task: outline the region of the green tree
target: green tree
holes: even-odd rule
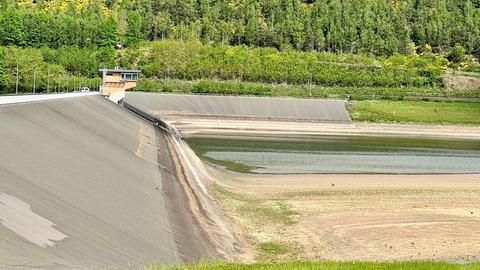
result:
[[[448,59],[455,64],[458,64],[465,60],[465,54],[466,50],[465,49],[462,45],[456,44],[453,49],[448,53],[447,58]]]
[[[5,62],[5,53],[3,47],[0,47],[0,93],[5,93],[6,91],[6,79]]]
[[[95,40],[96,45],[100,47],[111,47],[111,48],[117,45],[118,39],[117,41],[118,34],[117,32],[118,26],[117,22],[114,16],[108,16],[106,17],[101,19],[98,25],[97,24],[96,32],[97,32]]]
[[[134,46],[138,44],[142,39],[142,34],[141,30],[142,24],[142,19],[140,14],[138,11],[134,11],[127,14],[127,28],[125,36],[126,45],[129,46]]]
[[[11,7],[10,7],[3,11],[0,15],[0,44],[5,45],[21,45],[19,46],[25,45],[25,36],[23,27],[22,18],[19,11]]]

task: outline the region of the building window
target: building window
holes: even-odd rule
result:
[[[138,79],[138,74],[136,73],[122,73],[121,76],[121,80],[126,81],[137,81]]]

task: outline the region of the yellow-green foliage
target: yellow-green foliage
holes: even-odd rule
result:
[[[136,49],[132,49],[126,56],[132,55],[141,58],[136,61],[144,64],[140,66],[147,77],[189,79],[187,80],[214,78],[226,80],[236,80],[258,82],[300,84],[311,83],[324,86],[387,87],[412,86],[420,87],[427,86],[442,86],[441,78],[444,72],[447,59],[428,53],[409,56],[394,56],[387,58],[378,58],[364,55],[323,53],[290,51],[279,51],[273,48],[254,48],[243,46],[220,46],[204,45],[198,42],[182,42],[170,40],[145,44],[142,56],[135,53]],[[133,58],[124,62],[135,62]]]

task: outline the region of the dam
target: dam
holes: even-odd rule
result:
[[[230,260],[242,245],[218,210],[208,190],[199,160],[185,142],[156,127],[148,121],[94,93],[84,94],[8,97],[0,108],[0,180],[0,263],[0,267],[83,269],[135,269],[148,263],[174,264],[198,261],[205,258]],[[227,114],[233,117],[262,119],[301,120],[350,122],[342,101],[328,101],[248,98],[196,97],[174,95],[162,96],[129,94],[125,101],[153,115],[145,104],[159,106],[168,111],[176,109],[184,113],[207,117],[215,117]],[[313,106],[319,110],[307,110]]]
[[[276,176],[259,181],[249,179],[255,174],[281,174],[282,180],[296,173],[346,173],[338,166],[348,158],[342,150],[357,152],[353,160],[374,153],[391,154],[390,141],[399,142],[396,137],[382,138],[387,141],[382,145],[350,136],[362,126],[351,122],[343,101],[337,101],[198,96],[128,93],[123,108],[98,95],[89,95],[24,103],[10,103],[0,108],[0,219],[0,268],[15,269],[137,269],[152,263],[169,265],[196,262],[205,259],[234,261],[244,250],[245,243],[238,235],[238,230],[224,214],[212,187],[212,183],[223,184],[226,180],[232,187],[255,190],[264,182],[277,187]],[[432,127],[420,134],[460,137],[457,141],[450,141],[451,147],[442,147],[446,142],[434,137],[422,142],[420,147],[408,149],[419,142],[404,140],[396,151],[406,151],[405,159],[428,148],[431,157],[440,154],[453,160],[463,157],[465,173],[476,173],[478,166],[478,129],[463,133],[455,129]],[[240,182],[234,177],[215,178],[207,164],[243,168]],[[330,184],[330,175],[326,181],[310,177],[294,182],[310,186]],[[384,134],[418,134],[405,127],[400,131],[380,126]],[[462,180],[465,187],[478,186],[478,177],[471,175]],[[341,169],[337,171],[319,170],[319,165],[329,163]],[[385,177],[376,177],[371,185],[383,186]],[[312,158],[311,154],[328,154],[323,160]],[[352,179],[344,176],[337,183],[347,183]],[[326,136],[322,132],[328,132],[330,140],[312,135]],[[378,168],[378,160],[366,165]],[[331,159],[332,155],[340,152],[338,159]],[[451,181],[445,176],[442,183]],[[157,126],[159,120],[166,126]],[[249,138],[251,134],[261,137]],[[147,115],[137,115],[141,111]]]
[[[176,264],[196,261],[206,258],[229,258],[230,254],[222,254],[209,237],[209,233],[195,216],[199,216],[192,207],[191,195],[185,191],[186,181],[178,179],[182,169],[172,157],[167,134],[130,112],[98,95],[88,96],[10,105],[0,107],[0,268],[5,269],[117,269],[139,269],[148,263]]]
[[[170,94],[134,93],[127,93],[125,101],[154,115],[169,116],[210,117],[210,118],[221,117],[239,118],[240,119],[305,121],[324,122],[350,123],[351,119],[345,108],[345,102],[340,100],[301,99],[289,98],[242,97],[234,96],[213,96]]]

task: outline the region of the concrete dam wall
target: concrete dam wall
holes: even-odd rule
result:
[[[138,269],[151,263],[172,264],[197,261],[204,258],[231,260],[242,248],[242,243],[237,238],[231,224],[223,217],[208,189],[209,177],[199,159],[182,139],[175,135],[175,128],[163,121],[155,122],[151,116],[177,115],[277,120],[350,122],[343,101],[327,101],[296,99],[168,95],[129,93],[125,101],[130,105],[130,112],[98,95],[0,106],[0,254],[0,268],[45,269]],[[145,112],[143,119],[137,115],[139,111]]]
[[[149,113],[161,116],[175,115],[180,116],[221,117],[278,120],[306,121],[325,122],[350,123],[351,119],[345,107],[345,102],[338,100],[305,99],[285,98],[246,97],[230,96],[213,96],[191,95],[142,93],[129,92],[126,96],[125,101]]]
[[[127,110],[108,101],[99,95],[60,100],[4,106],[0,110],[0,268],[13,269],[98,269],[138,269],[151,263],[172,264],[197,261],[203,258],[224,258],[216,245],[232,241],[231,237],[212,239],[213,232],[224,232],[215,227],[216,216],[202,219],[206,199],[185,190],[195,190],[186,178],[191,172],[177,160],[183,158],[172,145],[172,136]],[[228,232],[228,227],[221,227]]]

